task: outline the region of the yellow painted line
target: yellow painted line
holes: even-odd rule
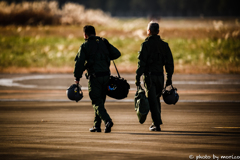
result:
[[[188,95],[191,94],[212,94],[210,93],[215,94],[240,94],[240,91],[235,91],[219,90],[208,90],[202,89],[204,90],[178,90],[177,93],[182,94]],[[135,94],[137,90],[137,88],[131,88],[131,90],[129,90],[130,95],[131,94]]]
[[[231,129],[240,129],[240,127],[212,127],[214,128],[218,128]]]
[[[234,91],[220,90],[211,90],[204,89],[200,90],[180,90],[176,91],[179,93],[186,94],[199,94],[214,93],[229,94],[239,94],[240,92],[238,91]]]

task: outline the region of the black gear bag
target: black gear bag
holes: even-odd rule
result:
[[[130,86],[127,81],[123,78],[121,78],[116,66],[113,60],[113,63],[116,69],[118,76],[119,77],[115,76],[112,76],[111,74],[110,78],[107,88],[107,94],[108,96],[118,100],[126,98],[129,92]]]

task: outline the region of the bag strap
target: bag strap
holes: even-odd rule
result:
[[[112,60],[116,70],[119,78],[121,78],[117,68],[115,64],[114,60]]]

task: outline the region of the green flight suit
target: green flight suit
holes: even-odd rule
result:
[[[88,85],[89,95],[95,112],[94,125],[96,127],[100,127],[102,119],[106,123],[111,119],[104,106],[106,98],[107,85],[109,80],[110,72],[109,65],[110,67],[110,61],[118,58],[122,55],[117,48],[112,45],[105,39],[95,36],[90,36],[81,46],[75,59],[75,64],[74,75],[77,80],[81,78],[84,71],[86,69],[89,76]]]
[[[154,125],[157,126],[162,124],[161,115],[161,106],[160,99],[164,85],[164,81],[163,66],[165,66],[165,69],[167,73],[167,80],[171,80],[173,72],[174,72],[174,66],[172,54],[170,49],[167,43],[161,40],[160,36],[156,35],[150,35],[150,36],[146,38],[144,42],[142,43],[140,51],[138,57],[138,68],[136,71],[136,82],[140,82],[140,78],[142,74],[143,76],[144,84],[146,88],[146,95],[149,101],[150,109],[152,120]]]

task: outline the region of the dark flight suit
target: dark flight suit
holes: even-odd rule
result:
[[[76,81],[80,79],[85,69],[87,69],[87,74],[89,79],[88,83],[89,95],[95,112],[94,127],[101,127],[101,119],[106,123],[111,120],[111,119],[104,106],[106,98],[107,85],[109,80],[110,72],[109,65],[110,67],[110,60],[118,59],[121,55],[121,53],[105,39],[95,36],[90,36],[81,46],[76,57],[75,62],[74,76],[76,77]]]
[[[148,97],[150,108],[153,123],[156,127],[162,124],[161,115],[161,108],[160,99],[164,85],[164,76],[163,71],[164,73],[163,67],[165,64],[165,69],[167,73],[167,83],[169,80],[171,84],[171,81],[172,75],[174,71],[174,66],[172,54],[170,49],[167,43],[161,40],[160,36],[156,35],[151,35],[144,40],[146,41],[142,43],[140,53],[139,51],[138,60],[138,68],[136,72],[136,82],[140,82],[140,78],[143,73],[144,84],[146,88],[146,96]]]

